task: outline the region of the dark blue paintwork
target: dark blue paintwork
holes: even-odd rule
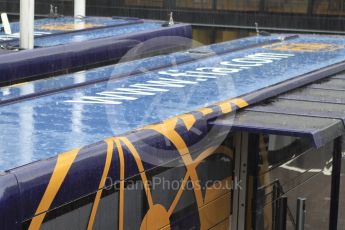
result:
[[[73,30],[71,28],[67,29],[63,29],[61,26],[68,24],[76,24],[89,23],[93,24],[97,27],[112,26],[125,24],[131,21],[142,21],[137,18],[132,18],[112,17],[114,18],[106,17],[98,17],[88,16],[82,19],[75,18],[66,16],[67,17],[48,18],[40,19],[36,19],[34,23],[35,23],[35,31],[42,32],[49,32],[50,34],[54,34]],[[19,22],[10,22],[12,33],[19,33]],[[82,25],[73,29],[75,31],[84,29]],[[46,29],[41,26],[49,26],[54,29]],[[5,35],[4,32],[0,32],[0,35]],[[55,30],[54,28],[55,25]]]
[[[58,90],[67,87],[79,84],[87,84],[94,81],[107,80],[110,78],[117,78],[122,76],[126,76],[140,72],[140,67],[143,67],[148,70],[172,66],[172,60],[174,60],[174,64],[181,64],[212,56],[235,51],[247,49],[258,46],[280,41],[276,35],[271,37],[265,37],[245,38],[226,43],[219,43],[204,47],[204,46],[192,49],[186,52],[181,52],[160,56],[156,56],[134,61],[121,63],[93,69],[88,71],[83,71],[73,74],[59,76],[28,82],[24,84],[12,85],[6,87],[2,87],[0,93],[0,101],[2,102],[32,94],[39,94],[47,91]],[[139,68],[133,69],[132,66],[139,66]],[[31,88],[31,90],[24,90],[27,88]]]
[[[0,174],[0,185],[1,183],[0,190],[0,228],[5,229],[18,230],[22,228],[20,224],[21,220],[21,215],[20,196],[20,192],[15,175],[9,173],[5,175]]]
[[[266,98],[326,76],[344,68],[344,42],[342,37],[324,37],[304,36],[283,42],[283,44],[304,43],[341,44],[336,50],[305,52],[284,51],[296,56],[230,75],[200,83],[189,88],[169,88],[170,92],[160,93],[155,96],[145,97],[118,105],[93,105],[65,102],[71,99],[79,99],[84,95],[93,96],[98,92],[126,86],[130,82],[143,82],[148,79],[156,79],[159,71],[171,68],[178,69],[194,70],[196,66],[218,66],[219,62],[259,52],[274,52],[271,46],[249,48],[246,44],[250,43],[254,45],[264,41],[275,42],[280,36],[256,37],[245,40],[241,50],[241,41],[230,42],[200,49],[218,52],[218,57],[201,58],[202,54],[179,53],[127,64],[114,66],[114,75],[110,72],[98,72],[113,76],[109,82],[93,84],[24,101],[20,101],[0,107],[1,146],[9,146],[1,154],[1,166],[6,169],[39,159],[44,159],[55,155],[60,151],[67,151],[74,147],[92,144],[82,148],[68,173],[66,178],[49,210],[56,208],[97,191],[101,173],[104,167],[106,151],[104,142],[96,142],[110,136],[120,134],[138,127],[198,108],[233,97],[243,96],[250,104]],[[5,193],[0,193],[0,207],[10,207],[9,212],[0,208],[0,214],[9,218],[9,222],[2,222],[0,227],[4,229],[14,229],[19,227],[14,220],[24,221],[33,216],[42,197],[56,164],[56,156],[11,170],[4,176],[0,176],[0,186],[11,192],[13,199]],[[173,144],[151,129],[126,134],[127,138],[132,142],[143,160],[145,171],[179,157]],[[203,118],[200,112],[193,112],[197,120],[193,127],[199,131],[189,130],[179,121],[176,129],[191,150],[204,150],[210,142],[209,138],[204,145],[194,145],[207,133],[210,126],[207,119],[220,115],[220,107],[212,106],[214,112]],[[21,94],[28,95],[41,93],[49,82],[43,80],[24,85],[2,89],[4,99],[14,98]],[[48,86],[51,90],[97,78],[97,71],[65,76],[54,81],[57,85]],[[137,175],[138,170],[133,158],[124,146],[126,178]],[[123,78],[117,78],[122,67],[128,73],[141,67],[154,68],[155,64],[160,65],[162,69]],[[119,177],[119,163],[118,154],[114,152],[108,176],[117,181]],[[221,130],[217,130],[213,141],[223,140]],[[177,59],[181,65],[166,68],[169,63],[175,64]],[[238,44],[238,52],[227,48]],[[17,180],[20,190],[14,186]],[[191,57],[200,59],[190,62]],[[168,151],[157,151],[157,149],[163,149]],[[19,204],[19,212],[15,211]],[[188,91],[194,92],[189,96]],[[333,65],[340,62],[338,66]]]
[[[27,50],[0,55],[0,83],[16,81],[21,81],[26,78],[35,77],[78,68],[78,69],[85,68],[85,66],[93,65],[106,62],[116,61],[124,56],[128,51],[141,42],[151,39],[163,36],[177,36],[191,38],[191,26],[187,24],[179,24],[169,27],[161,27],[162,22],[156,21],[128,20],[128,24],[114,23],[116,25],[104,26],[88,29],[55,33],[38,37],[35,41],[36,45],[42,48],[37,49]],[[93,18],[96,24],[99,21],[116,21],[117,19],[105,18]],[[4,45],[18,46],[18,41],[4,43]],[[169,38],[160,43],[167,45]],[[125,21],[119,18],[120,22]]]
[[[87,17],[83,19],[77,19],[70,17],[62,17],[58,18],[48,18],[35,20],[35,47],[46,47],[67,44],[73,42],[85,41],[102,38],[122,35],[130,33],[144,31],[150,29],[156,29],[162,24],[152,21],[144,21],[140,19],[99,17]],[[10,24],[13,35],[5,35],[3,31],[0,34],[0,43],[18,47],[19,23],[15,22]]]
[[[293,43],[318,43],[339,44],[340,48],[327,52],[322,51],[308,52],[289,52],[273,51],[271,46],[261,47],[228,53],[177,66],[120,79],[114,79],[107,82],[95,84],[54,94],[6,105],[0,108],[0,138],[1,150],[0,168],[4,170],[19,166],[30,162],[47,158],[68,150],[96,142],[110,136],[119,135],[144,126],[150,124],[231,98],[238,97],[328,66],[345,60],[345,41],[340,37],[300,36],[302,37],[283,42],[288,44]],[[68,102],[80,100],[82,96],[94,96],[98,93],[115,89],[138,83],[154,80],[163,76],[157,74],[159,71],[173,69],[181,71],[194,70],[198,67],[208,66],[213,67],[219,66],[220,62],[242,57],[259,52],[292,53],[296,56],[242,71],[224,77],[220,77],[193,85],[189,85],[183,88],[168,88],[170,92],[159,92],[154,96],[146,96],[133,101],[126,101],[120,105],[88,104]],[[34,84],[28,84],[21,87],[28,93],[34,92]],[[160,58],[157,62],[166,62],[166,58],[171,61],[173,55]],[[74,81],[84,77],[80,72],[75,77]],[[137,70],[138,66],[132,65],[133,70]],[[225,43],[221,45],[226,46],[232,43]],[[71,75],[65,78],[70,79]]]

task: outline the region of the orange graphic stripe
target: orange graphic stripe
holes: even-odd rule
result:
[[[243,108],[248,106],[249,105],[248,102],[247,103],[244,99],[240,98],[235,98],[237,99],[232,99],[230,102],[234,104],[240,108]]]
[[[232,110],[231,106],[229,102],[223,102],[217,105],[220,107],[223,114],[230,113]]]
[[[198,183],[198,176],[196,172],[193,160],[189,153],[189,150],[186,144],[180,135],[175,131],[176,123],[176,119],[171,119],[162,124],[154,125],[146,127],[146,129],[151,129],[156,131],[166,137],[169,141],[173,143],[181,156],[183,160],[191,179],[194,183]],[[201,207],[203,203],[202,192],[200,186],[195,186],[194,191],[198,207]]]
[[[58,156],[56,164],[54,170],[47,187],[45,192],[35,213],[35,217],[32,220],[28,229],[31,230],[36,230],[40,229],[45,217],[46,213],[49,209],[57,194],[64,180],[74,161],[80,149],[76,149],[69,152],[67,152]]]
[[[154,203],[153,202],[152,196],[149,185],[147,177],[145,173],[144,167],[143,165],[139,154],[131,142],[125,137],[120,137],[119,139],[123,142],[124,142],[126,146],[127,146],[134,158],[138,167],[140,174],[144,187],[146,194],[149,206],[149,207],[153,207]]]
[[[168,211],[168,216],[170,217],[175,209],[184,191],[184,189],[190,176],[187,170],[187,173],[186,173],[178,192],[175,197]]]
[[[195,167],[196,167],[205,159],[213,154],[217,149],[217,147],[213,146],[215,147],[211,147],[202,152],[194,161],[195,163]]]
[[[107,143],[107,152],[105,164],[103,172],[96,196],[93,205],[87,229],[90,230],[94,229],[93,228],[94,223],[97,211],[101,197],[104,186],[105,186],[106,178],[108,175],[111,163],[113,152],[113,145],[114,143],[112,139],[108,139],[104,141]]]
[[[192,128],[196,121],[196,117],[195,119],[194,115],[190,114],[187,114],[183,115],[177,117],[182,120],[184,123],[188,131],[189,130]]]
[[[124,203],[125,187],[124,189],[125,181],[125,166],[124,155],[123,150],[121,144],[119,140],[114,138],[119,154],[120,166],[120,183],[119,202],[119,230],[123,230],[124,228]]]
[[[225,146],[220,146],[218,147],[214,146],[207,149],[203,152],[196,158],[194,162],[195,162],[195,167],[199,167],[197,166],[204,160],[213,154],[217,151],[219,151],[219,153],[221,153],[231,158],[233,157],[233,151],[229,148]]]
[[[205,116],[212,113],[214,111],[212,109],[208,108],[203,108],[196,111],[200,112]]]

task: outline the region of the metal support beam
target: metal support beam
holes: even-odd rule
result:
[[[296,217],[296,230],[304,230],[305,221],[306,211],[306,199],[304,198],[298,198],[297,202]]]
[[[249,134],[244,132],[236,133],[236,141],[235,164],[235,184],[238,183],[242,186],[238,187],[235,187],[234,190],[232,222],[232,229],[244,230],[246,225],[246,210],[247,204],[246,206],[247,198],[247,176],[248,154]]]
[[[332,175],[331,200],[329,228],[330,230],[337,229],[338,219],[339,200],[340,184],[341,165],[342,157],[342,138],[344,137],[339,137],[334,140],[333,160],[332,163]]]
[[[241,167],[241,140],[242,136],[241,133],[236,133],[235,140],[236,145],[235,150],[235,159],[234,178],[234,182],[239,181],[240,177]],[[230,229],[237,229],[238,225],[239,202],[239,190],[236,186],[233,191],[233,207],[231,219],[232,228]]]
[[[34,47],[34,16],[35,0],[20,0],[20,48],[25,49],[33,49]]]
[[[78,17],[77,18],[81,17],[85,17],[86,15],[86,0],[74,0],[74,17]]]
[[[287,200],[288,200],[287,196],[284,195],[277,200],[278,206],[279,207],[278,210],[275,210],[279,213],[277,213],[278,217],[278,221],[275,223],[277,224],[275,229],[280,230],[286,230],[287,218]]]

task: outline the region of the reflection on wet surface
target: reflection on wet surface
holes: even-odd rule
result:
[[[306,140],[291,137],[273,136],[266,136],[268,151],[261,148],[260,153],[259,174],[257,178],[258,184],[258,189],[256,193],[257,202],[256,221],[256,225],[257,229],[270,229],[274,223],[274,219],[275,201],[284,194],[288,197],[287,224],[287,229],[295,229],[296,221],[296,206],[298,197],[307,198],[306,206],[307,212],[306,216],[305,229],[328,229],[329,224],[332,163],[332,158],[333,144],[331,143],[319,149],[311,148]]]

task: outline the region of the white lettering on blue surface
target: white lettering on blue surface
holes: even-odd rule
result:
[[[240,69],[230,68],[225,68],[209,67],[205,67],[203,68],[199,68],[196,70],[200,71],[204,71],[209,70],[213,72],[214,73],[210,73],[210,74],[217,73],[225,74],[226,75],[232,73],[236,73],[241,71]]]
[[[118,93],[116,92],[108,91],[104,91],[106,92],[97,93],[97,95],[108,97],[109,97],[119,100],[136,100],[139,98],[126,96],[118,95]]]
[[[249,55],[242,58],[236,58],[229,61],[224,61],[219,64],[225,67],[199,67],[194,70],[190,71],[181,72],[175,69],[164,71],[159,71],[158,75],[170,76],[175,78],[160,77],[156,80],[149,80],[143,83],[139,83],[130,85],[125,88],[117,88],[112,91],[108,91],[96,93],[97,96],[84,96],[77,100],[70,100],[65,102],[73,103],[96,104],[118,105],[123,103],[123,101],[133,101],[145,96],[153,96],[159,93],[169,92],[171,88],[183,88],[189,85],[195,85],[212,79],[216,79],[222,77],[228,77],[232,74],[260,66],[291,57],[295,56],[294,54],[276,53],[258,53]]]
[[[185,84],[196,84],[196,82],[187,81],[183,80],[176,79],[160,78],[157,80],[151,80],[146,82],[152,85],[151,86],[157,87],[156,86],[162,87],[160,86],[164,87],[181,88],[185,87],[184,83]]]
[[[188,77],[199,78],[203,79],[206,78],[216,79],[218,77],[214,76],[210,76],[208,75],[226,76],[226,74],[209,74],[201,72],[196,71],[192,71],[180,72],[177,70],[172,70],[174,71],[169,70],[167,71],[162,71],[158,72],[158,74],[163,75],[167,75],[173,77]],[[205,80],[199,80],[202,81],[207,81]]]
[[[116,101],[115,101],[113,97],[106,97],[88,96],[84,96],[79,99],[81,100],[72,100],[66,101],[64,102],[74,103],[91,104],[100,104],[117,105],[122,104],[122,102]]]
[[[147,96],[152,96],[156,94],[149,91],[151,90],[142,91],[144,90],[132,88],[116,88],[115,91],[118,94],[126,95],[130,95]]]
[[[170,90],[156,88],[149,86],[151,85],[145,84],[133,84],[135,85],[131,85],[128,87],[136,88],[142,90],[146,90],[143,92],[147,91],[152,92],[166,92]]]

